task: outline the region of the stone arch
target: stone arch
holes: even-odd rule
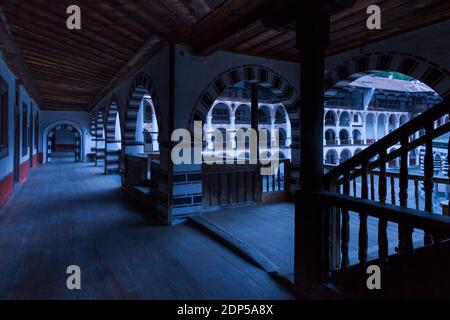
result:
[[[160,133],[164,131],[160,128],[162,124],[158,99],[154,85],[149,75],[142,72],[136,75],[129,89],[125,112],[125,120],[122,141],[123,149],[127,148],[127,146],[143,146],[143,141],[136,141],[136,133],[137,117],[141,107],[142,101],[145,96],[149,96],[154,107]]]
[[[211,120],[213,124],[218,123],[230,124],[231,122],[231,117],[233,113],[233,111],[231,107],[225,103],[220,102],[218,103],[213,105],[210,111]]]
[[[104,108],[103,106],[97,110],[95,116],[95,124],[96,122],[95,131],[95,166],[99,165],[99,163],[104,163],[105,157],[105,140],[106,136],[105,131],[105,123],[103,113]]]
[[[327,129],[325,132],[325,141],[326,145],[335,145],[336,143],[336,134],[335,130],[331,129]]]
[[[114,94],[111,99],[106,108],[105,131],[105,173],[107,174],[111,172],[119,172],[119,163],[121,147],[121,143],[122,131],[120,117],[120,106],[118,97]]]
[[[393,113],[388,116],[388,133],[389,133],[395,130],[398,122],[399,121],[397,115]]]
[[[240,104],[235,108],[234,112],[235,116],[235,124],[239,125],[244,124],[250,124],[251,122],[251,108],[249,105],[245,104]]]
[[[336,126],[337,124],[337,120],[338,118],[336,112],[332,110],[328,110],[325,114],[325,126]]]
[[[338,153],[335,149],[331,149],[327,151],[325,157],[325,164],[336,165],[338,164]]]
[[[192,131],[194,121],[205,121],[208,112],[214,102],[227,88],[236,84],[242,81],[248,81],[255,82],[267,88],[279,96],[282,97],[280,103],[284,106],[291,124],[291,135],[293,138],[290,145],[291,149],[291,185],[294,190],[298,187],[299,153],[299,95],[296,89],[282,76],[278,73],[262,65],[249,64],[234,67],[224,71],[209,82],[196,101],[191,112],[187,125]]]
[[[401,115],[399,119],[399,125],[401,126],[409,121],[409,119],[407,115]]]
[[[362,132],[358,129],[354,129],[352,132],[353,145],[354,144],[363,144],[362,137]]]
[[[339,126],[343,127],[341,126],[349,127],[350,125],[351,120],[350,113],[346,111],[344,111],[340,113],[339,118]]]
[[[348,149],[343,149],[340,154],[340,163],[342,163],[352,157],[352,154],[350,150]]]
[[[375,116],[373,113],[369,113],[366,115],[365,134],[367,143],[369,143],[370,144],[375,142],[377,138],[375,134],[375,130],[376,120]]]
[[[355,56],[334,68],[325,76],[325,91],[329,90],[337,83],[345,82],[349,83],[363,76],[368,74],[373,70],[399,72],[410,76],[426,84],[432,88],[443,98],[450,96],[450,72],[434,63],[424,58],[406,53],[392,52],[378,52],[359,55]]]
[[[349,131],[345,129],[341,129],[339,132],[339,138],[340,144],[345,145],[350,143],[350,135]]]
[[[377,117],[377,140],[381,139],[382,138],[387,134],[386,130],[387,122],[388,121],[386,115],[382,113],[380,113]]]
[[[84,137],[82,128],[80,124],[71,120],[60,120],[50,124],[44,129],[43,134],[43,141],[45,141],[43,144],[44,160],[43,158],[44,163],[50,163],[52,158],[52,139],[57,129],[64,126],[70,131],[74,132],[75,140],[75,162],[83,162],[83,151],[84,147],[83,138]]]

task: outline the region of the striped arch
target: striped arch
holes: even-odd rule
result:
[[[144,142],[137,142],[135,134],[136,130],[137,117],[142,100],[145,95],[149,95],[151,98],[156,111],[156,115],[160,131],[162,123],[158,106],[158,102],[154,86],[150,77],[145,73],[138,73],[136,76],[129,90],[129,94],[126,106],[125,119],[125,123],[122,140],[124,145],[130,145],[130,146],[143,143]]]
[[[81,142],[82,136],[80,131],[76,128],[71,125],[63,124],[62,125],[58,125],[53,128],[48,132],[47,136],[46,161],[47,163],[51,163],[52,159],[52,150],[53,138],[58,130],[65,129],[66,129],[74,133],[75,139],[75,162],[81,162],[81,153],[82,155],[81,148]]]
[[[112,172],[119,172],[119,160],[121,148],[120,145],[121,141],[117,140],[116,134],[116,130],[117,116],[120,122],[120,116],[119,112],[120,108],[119,101],[116,95],[113,95],[110,102],[107,106],[106,110],[105,129],[106,127],[105,134],[105,174]]]
[[[378,53],[373,53],[357,56],[343,63],[328,73],[325,77],[325,91],[331,91],[333,86],[344,86],[353,81],[365,75],[369,74],[371,70],[392,71],[403,73],[423,82],[435,90],[443,98],[450,95],[450,72],[423,58],[409,54],[394,52],[380,52]]]
[[[294,191],[298,187],[299,171],[299,111],[298,107],[299,103],[299,96],[297,90],[284,78],[279,74],[269,68],[259,65],[243,65],[226,70],[209,83],[196,102],[191,113],[187,127],[192,129],[194,121],[205,121],[208,112],[216,99],[229,87],[243,81],[257,82],[261,85],[268,88],[277,95],[282,94],[283,98],[282,102],[288,114],[289,119],[291,123],[291,133],[292,141],[291,145],[292,155],[291,185]]]
[[[96,116],[95,139],[95,166],[99,165],[104,164],[105,158],[105,129],[104,131],[105,123],[103,113],[104,107],[101,107],[101,108],[97,110]]]

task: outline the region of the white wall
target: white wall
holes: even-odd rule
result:
[[[13,74],[4,62],[3,59],[0,59],[0,74],[3,79],[8,83],[8,143],[8,155],[0,160],[0,180],[6,176],[12,173],[13,169],[14,149],[14,113],[15,91],[15,78]]]

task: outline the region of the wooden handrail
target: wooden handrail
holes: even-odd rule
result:
[[[347,160],[326,174],[327,177],[337,177],[357,166],[361,164],[365,159],[369,159],[378,155],[382,150],[386,150],[395,144],[399,143],[402,137],[408,137],[414,133],[422,129],[427,125],[433,125],[436,120],[448,114],[450,109],[450,99],[445,99],[445,100],[424,112],[400,127]],[[447,123],[442,126],[433,130],[432,137],[434,138],[446,133],[450,130],[450,124]],[[408,149],[411,150],[418,147],[427,139],[423,136],[408,144]],[[397,150],[388,154],[393,159],[399,156],[401,151]],[[377,165],[372,162],[370,166],[374,167]]]
[[[408,180],[417,181],[423,181],[425,180],[425,176],[420,174],[408,174]],[[450,186],[450,179],[442,177],[433,177],[433,183],[445,184],[449,184]],[[349,179],[352,180],[361,176],[361,170],[355,170],[349,175]],[[400,173],[398,172],[386,171],[385,173],[386,177],[389,177],[400,178]],[[379,175],[381,171],[377,170],[371,170],[367,172],[370,175]],[[329,168],[331,170],[337,166],[325,165],[324,166],[325,168]],[[343,183],[343,179],[342,178],[338,180],[338,185],[342,184]],[[369,164],[369,168],[371,167]]]
[[[433,234],[438,234],[441,236],[446,236],[450,235],[450,217],[438,215],[428,212],[405,208],[388,204],[374,202],[366,199],[362,199],[326,191],[314,194],[318,201],[321,201],[325,203],[329,206],[340,208],[345,207],[346,210],[358,212],[363,212],[368,215],[401,224],[406,224],[414,228],[428,231]]]

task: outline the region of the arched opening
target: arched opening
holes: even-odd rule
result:
[[[120,115],[116,96],[114,97],[107,111],[106,130],[105,171],[106,174],[119,171],[119,164],[120,154],[122,147],[122,135],[121,128]]]
[[[343,129],[341,131],[340,129],[339,135],[340,145],[346,145],[350,144],[349,133],[347,130]]]
[[[137,75],[129,91],[129,95],[126,107],[126,114],[122,139],[123,154],[152,154],[152,158],[159,158],[159,144],[160,122],[160,115],[154,88],[149,76],[143,73]]]
[[[336,135],[334,130],[330,129],[327,129],[325,133],[325,139],[326,145],[335,145],[336,143]]]
[[[327,151],[325,159],[325,163],[331,165],[337,165],[338,163],[338,155],[337,151],[332,149]]]
[[[340,158],[340,163],[342,163],[352,157],[351,151],[347,149],[345,149],[341,151]]]
[[[281,124],[286,123],[288,119],[287,120],[287,115],[283,107],[282,108],[281,106],[276,109],[275,118],[275,124]]]
[[[366,117],[365,131],[366,133],[366,143],[369,144],[373,143],[376,141],[375,128],[375,116],[373,113],[369,113]]]
[[[345,112],[345,111],[341,113],[339,119],[339,126],[344,127],[349,127],[350,125],[350,120],[351,120],[349,112]]]
[[[216,99],[212,104],[207,113],[206,122],[203,128],[206,139],[203,149],[203,154],[213,158],[216,148],[220,154],[226,147],[228,138],[231,150],[227,150],[228,156],[235,155],[235,159],[239,159],[244,152],[251,152],[249,144],[250,140],[248,131],[251,125],[251,110],[249,98],[251,94],[252,83],[246,81],[242,81],[225,89],[223,94]],[[266,136],[265,141],[258,139],[260,149],[266,156],[266,151],[270,149],[272,144],[279,149],[283,148],[283,152],[290,158],[291,129],[289,118],[284,106],[280,101],[280,97],[265,86],[258,85],[259,104],[258,111],[258,127],[259,131],[265,130]],[[216,139],[215,134],[218,129],[223,140],[220,146],[216,144]],[[271,140],[275,139],[274,130],[278,130],[278,144]],[[236,133],[240,129],[244,134],[242,137]],[[240,146],[246,146],[241,151]],[[222,157],[219,155],[218,160]]]
[[[361,145],[363,144],[362,135],[360,131],[356,129],[354,131],[353,129],[352,136],[353,140],[353,144],[357,145]]]
[[[388,131],[389,133],[393,131],[397,128],[397,116],[395,114],[391,114],[389,117],[388,122]]]
[[[377,140],[382,139],[387,133],[387,128],[386,123],[387,125],[387,120],[385,114],[381,114],[378,116],[377,123]]]
[[[327,111],[325,115],[325,126],[336,126],[337,124],[337,117],[335,112],[331,111]]]
[[[223,103],[219,103],[212,107],[211,113],[212,119],[211,118],[212,124],[229,124],[231,123],[230,116],[230,107],[227,105]]]
[[[401,115],[400,118],[399,122],[400,126],[401,126],[408,122],[408,116],[404,115]]]
[[[266,124],[270,125],[271,123],[271,116],[269,107],[265,105],[261,106],[260,106],[258,110],[258,120],[259,124]]]
[[[249,105],[245,104],[240,104],[235,110],[235,123],[238,125],[243,125],[241,124],[250,125],[251,121],[251,110]]]
[[[350,64],[343,68],[334,70],[329,76],[330,79],[341,79],[333,85],[326,88],[324,101],[326,106],[324,132],[325,142],[332,135],[328,131],[327,125],[333,125],[333,113],[339,114],[339,130],[346,128],[350,134],[354,144],[369,145],[382,138],[417,115],[443,100],[435,91],[424,83],[412,77],[396,71],[363,70],[343,78],[338,70],[350,70],[354,67]],[[345,140],[345,132],[339,131],[339,140]],[[366,58],[376,60],[375,56],[367,56]]]
[[[285,129],[284,128],[280,128],[279,131],[279,146],[282,147],[289,147],[286,145],[287,141],[287,134]]]
[[[54,126],[47,134],[46,161],[48,163],[60,163],[81,162],[82,148],[81,142],[82,136],[81,132],[76,128],[71,125],[64,124]]]

